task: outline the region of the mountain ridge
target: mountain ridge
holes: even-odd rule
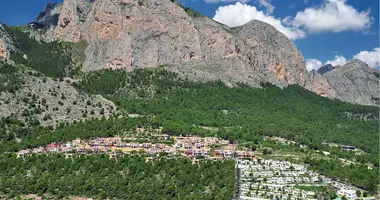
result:
[[[320,76],[306,70],[303,56],[296,47],[287,37],[270,25],[264,22],[253,20],[243,26],[232,28],[214,21],[206,17],[195,15],[193,11],[183,8],[176,1],[162,0],[150,0],[143,2],[136,0],[117,0],[103,1],[81,0],[66,0],[61,4],[48,4],[34,22],[44,24],[44,31],[36,30],[28,30],[35,39],[49,42],[54,41],[65,41],[76,43],[86,40],[87,46],[84,51],[85,58],[83,63],[79,63],[81,71],[86,72],[103,69],[121,69],[129,71],[142,68],[155,68],[164,65],[166,69],[195,80],[207,81],[220,80],[231,86],[242,83],[258,88],[262,82],[269,82],[281,87],[285,87],[291,84],[297,84],[322,96],[339,99],[353,103],[373,105],[377,102],[370,99],[376,99],[380,97],[375,91],[376,79],[369,79],[371,88],[352,82],[350,87],[359,88],[353,93],[362,93],[367,96],[363,98],[352,98],[358,96],[340,92],[342,85],[332,85],[339,76]],[[350,74],[354,80],[357,74]],[[368,67],[364,62],[359,64]]]

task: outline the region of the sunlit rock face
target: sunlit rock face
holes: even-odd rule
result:
[[[82,71],[90,71],[108,68],[113,69],[123,69],[129,71],[139,68],[151,68],[163,66],[167,69],[196,80],[206,81],[213,80],[221,80],[231,86],[241,83],[259,87],[261,82],[269,82],[281,87],[285,87],[290,84],[297,84],[322,96],[356,103],[373,104],[372,99],[378,96],[374,88],[374,83],[377,79],[371,76],[360,82],[366,73],[375,74],[370,69],[358,68],[356,74],[345,71],[343,67],[327,72],[323,75],[306,71],[304,60],[303,56],[292,42],[283,34],[269,24],[255,20],[251,21],[240,27],[231,28],[216,22],[206,17],[198,16],[190,16],[176,1],[164,0],[104,0],[100,1],[84,0],[65,0],[63,4],[55,7],[49,16],[59,11],[59,16],[54,27],[54,39],[72,42],[87,41],[88,45],[85,51],[86,58],[82,66]],[[341,73],[360,78],[349,82]],[[352,90],[348,88],[358,88]]]

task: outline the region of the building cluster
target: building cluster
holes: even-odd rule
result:
[[[237,160],[236,165],[238,171],[239,199],[282,199],[286,200],[291,199],[291,200],[304,199],[317,199],[318,194],[313,191],[307,190],[303,190],[303,188],[328,187],[336,190],[338,196],[344,196],[348,199],[356,199],[356,190],[352,187],[346,184],[338,182],[324,176],[308,170],[304,165],[297,164],[293,164],[287,161],[256,159],[249,160]]]
[[[62,143],[52,143],[46,146],[33,149],[20,150],[17,155],[22,156],[35,153],[75,153],[79,154],[100,153],[106,153],[114,155],[118,152],[126,153],[139,152],[139,153],[154,154],[164,153],[176,155],[182,155],[188,157],[203,157],[221,159],[237,157],[240,158],[253,158],[255,154],[251,151],[236,150],[236,145],[231,143],[227,140],[222,140],[212,137],[171,137],[168,135],[152,135],[142,141],[155,141],[155,143],[151,142],[137,142],[136,138],[123,138],[119,137],[105,138],[96,138],[88,140],[75,139],[70,142]],[[162,141],[160,143],[156,141]]]
[[[185,152],[183,153],[189,157],[194,157],[201,156],[210,157],[231,158],[235,157],[244,158],[253,158],[255,154],[251,151],[240,151],[236,150],[236,144],[230,144],[230,141],[226,140],[221,140],[217,138],[213,137],[204,137],[206,138],[198,137],[175,137],[175,142],[173,146],[177,151]]]

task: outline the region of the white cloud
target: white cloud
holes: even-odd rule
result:
[[[237,2],[246,3],[250,1],[251,0],[204,0],[204,2],[209,3],[221,3],[219,2],[230,3]]]
[[[221,6],[217,9],[214,18],[214,20],[227,25],[231,27],[235,27],[243,25],[252,20],[259,20],[267,23],[272,25],[278,30],[287,36],[289,39],[294,40],[306,37],[306,33],[302,30],[285,24],[279,19],[275,18],[272,16],[268,15],[261,11],[258,11],[256,7],[244,4],[238,2],[234,5]]]
[[[312,71],[313,69],[317,70],[322,67],[322,62],[316,59],[307,59],[305,65],[306,63],[306,67],[307,71]]]
[[[335,60],[328,60],[325,64],[325,65],[330,64],[333,66],[339,66],[337,65],[341,66],[345,65],[347,62],[347,60],[344,56],[340,56],[336,55],[334,59]]]
[[[260,7],[264,7],[266,9],[266,13],[270,14],[273,13],[273,12],[275,8],[271,3],[272,0],[255,0],[255,2],[257,2]],[[247,3],[251,1],[252,0],[204,0],[204,2],[209,3],[222,3],[220,2],[227,3],[235,3],[233,2]]]
[[[373,18],[370,15],[369,10],[360,12],[350,5],[346,4],[346,0],[324,0],[324,3],[320,7],[308,8],[301,12],[298,12],[293,22],[297,27],[303,27],[307,30],[312,33],[329,32],[339,32],[349,30],[363,30],[367,29],[371,26]]]
[[[272,1],[270,0],[258,0],[259,5],[266,8],[266,12],[269,14],[273,13],[273,12],[275,8],[270,2]]]
[[[362,61],[367,63],[370,67],[375,68],[379,66],[380,66],[380,48],[376,48],[372,51],[362,51],[352,57],[355,59],[358,59]]]
[[[375,68],[379,69],[380,67],[380,48],[376,48],[372,51],[362,51],[353,56],[353,59],[358,59],[368,64],[370,68]],[[325,62],[325,65],[330,64],[333,66],[341,66],[345,65],[348,61],[345,57],[340,55],[341,56],[336,55],[334,59],[335,60],[329,60]],[[314,70],[312,69],[318,70],[321,66],[322,68],[322,62],[316,59],[307,59],[305,65],[306,63],[306,69],[309,71]]]

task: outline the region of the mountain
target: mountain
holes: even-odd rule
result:
[[[375,69],[371,68],[365,63],[356,59],[346,64],[345,65],[323,75],[335,90],[336,94],[336,98],[346,101],[354,103],[371,105],[372,104],[379,103],[379,71]]]
[[[327,72],[322,75],[314,70],[309,73],[308,80],[306,84],[306,88],[315,92],[319,95],[334,98],[340,99],[340,100],[358,104],[373,105],[378,104],[380,95],[378,90],[379,72],[378,70],[371,68],[365,63],[356,59],[347,63],[343,66],[336,68],[331,71]],[[325,71],[325,69],[332,69],[328,66],[320,71]]]
[[[83,44],[83,58],[76,61],[75,65],[83,72],[87,72],[104,69],[122,69],[130,72],[135,69],[163,67],[193,80],[208,81],[221,80],[231,87],[242,83],[257,87],[264,82],[272,83],[280,87],[297,84],[319,95],[355,103],[373,105],[377,102],[368,99],[380,98],[374,87],[376,79],[368,79],[368,87],[352,85],[353,89],[344,94],[340,92],[350,85],[335,84],[336,80],[342,77],[329,78],[323,73],[331,70],[331,66],[326,66],[320,70],[324,75],[320,76],[306,71],[303,57],[294,44],[284,35],[270,25],[260,21],[254,20],[240,27],[231,28],[216,22],[188,8],[184,8],[175,1],[165,0],[148,0],[143,2],[138,0],[120,0],[104,1],[82,0],[66,0],[61,4],[48,4],[33,22],[41,26],[34,27],[30,30],[24,30],[37,40],[49,42],[56,41],[64,41],[74,44]],[[350,73],[351,79],[355,79],[356,73]],[[355,84],[355,82],[342,81],[346,84]],[[372,73],[369,68],[362,73]],[[355,98],[360,94],[366,95],[365,97]],[[8,39],[4,44],[12,44]],[[5,48],[0,42],[0,50]]]
[[[230,83],[243,82],[256,86],[261,82],[271,82],[280,86],[291,84],[304,84],[304,78],[305,70],[303,57],[292,42],[284,35],[268,24],[258,21],[252,21],[243,27],[231,28],[220,24],[191,10],[185,9],[175,2],[167,0],[148,0],[143,2],[135,0],[98,1],[78,0],[65,0],[61,8],[60,14],[52,38],[76,43],[85,39],[88,43],[86,50],[86,59],[83,64],[82,71],[92,71],[106,68],[131,70],[139,68],[156,67],[166,65],[169,70],[185,72],[185,74],[191,76],[196,72],[196,79],[207,80],[215,80],[220,79]]]
[[[335,68],[330,64],[328,64],[322,67],[317,70],[318,73],[323,75],[324,74],[333,70]]]

